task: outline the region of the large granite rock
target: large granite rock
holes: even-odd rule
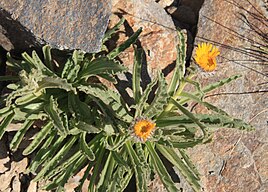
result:
[[[57,48],[76,49],[80,49],[89,52],[97,52],[101,47],[102,38],[106,29],[111,11],[111,4],[110,0],[80,0],[76,1],[66,0],[68,1],[58,0],[53,1],[45,0],[40,1],[32,0],[2,0],[0,3],[0,37],[2,37],[0,41],[1,45],[8,51],[14,47],[20,49],[26,48],[32,45],[32,47],[45,42]]]
[[[192,159],[198,166],[198,168],[202,175],[205,191],[209,192],[220,191],[232,192],[234,191],[239,192],[268,191],[268,155],[267,151],[268,135],[268,126],[267,122],[268,118],[268,94],[267,55],[261,53],[255,48],[266,43],[267,47],[267,11],[264,7],[264,1],[256,0],[231,1],[213,0],[206,0],[200,12],[196,43],[207,41],[212,43],[218,46],[221,53],[217,63],[219,63],[217,71],[212,76],[206,76],[201,73],[198,78],[202,79],[202,83],[205,84],[236,74],[242,74],[241,78],[213,92],[205,99],[223,109],[231,115],[249,122],[257,128],[255,132],[247,133],[235,130],[218,130],[214,138],[212,143],[194,148],[190,150]],[[196,112],[207,112],[201,107],[197,107]],[[260,35],[266,36],[266,42],[260,39]]]
[[[171,18],[160,5],[153,0],[122,1],[114,0],[112,1],[113,7],[112,11],[114,14],[111,18],[110,26],[112,26],[117,23],[119,19],[117,15],[122,16],[126,19],[125,25],[121,29],[122,33],[120,33],[117,42],[119,44],[126,40],[132,33],[142,27],[143,31],[139,37],[138,44],[143,48],[144,52],[145,60],[143,70],[143,77],[147,77],[147,81],[149,78],[148,73],[153,76],[157,73],[157,70],[165,70],[168,74],[170,66],[176,58],[177,33],[175,27]],[[134,53],[133,47],[129,47],[125,52],[120,55],[120,59],[122,60],[125,65],[129,66],[130,69],[132,69]],[[112,46],[115,43],[111,42]]]

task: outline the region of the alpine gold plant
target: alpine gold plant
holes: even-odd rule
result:
[[[88,191],[107,191],[116,192],[123,191],[128,185],[132,177],[134,177],[137,191],[148,191],[148,185],[155,175],[159,176],[167,191],[173,192],[178,190],[160,156],[165,157],[181,174],[189,183],[194,191],[198,191],[202,189],[198,172],[184,150],[210,141],[214,129],[223,127],[236,128],[243,130],[252,130],[251,126],[238,119],[233,118],[217,107],[203,100],[205,94],[238,78],[239,74],[203,87],[193,79],[195,72],[194,65],[186,69],[185,65],[186,51],[184,34],[178,32],[179,41],[176,64],[171,82],[167,83],[163,74],[159,71],[157,77],[142,91],[141,84],[141,72],[142,50],[135,48],[135,61],[133,65],[132,81],[133,103],[130,107],[122,96],[115,91],[107,88],[104,84],[95,80],[101,77],[112,83],[116,83],[116,75],[128,70],[115,59],[119,54],[135,42],[142,30],[140,28],[124,43],[110,52],[103,51],[98,54],[89,54],[76,50],[70,55],[66,54],[66,60],[64,64],[53,62],[50,46],[44,46],[42,60],[34,50],[31,56],[26,53],[22,54],[22,60],[16,60],[8,53],[7,67],[17,76],[2,77],[2,80],[11,80],[7,86],[9,91],[2,96],[1,110],[0,139],[4,134],[6,129],[11,122],[23,122],[22,127],[17,131],[10,144],[10,150],[16,151],[26,132],[34,125],[40,125],[40,130],[34,137],[30,145],[23,151],[23,155],[34,154],[34,158],[29,166],[28,171],[35,175],[34,181],[46,181],[45,190],[64,191],[64,186],[68,179],[78,173],[81,169],[85,168],[84,175],[75,191],[80,191],[87,178],[89,178]],[[209,71],[216,66],[216,57],[219,53],[218,49],[203,43],[200,54],[206,54],[207,61],[197,53],[196,63],[200,60],[200,65]],[[190,102],[196,102],[211,110],[212,114],[193,114],[185,105]],[[119,24],[106,33],[103,43],[113,35],[125,20],[121,20]],[[184,89],[187,84],[194,84],[195,91],[187,93]],[[149,95],[153,95],[153,99],[149,101]]]

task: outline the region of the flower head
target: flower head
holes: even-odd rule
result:
[[[150,120],[146,118],[140,118],[142,119],[137,119],[133,125],[132,128],[133,135],[139,140],[143,142],[145,142],[152,134],[155,128],[156,124]]]
[[[204,70],[208,72],[215,70],[217,64],[216,61],[216,57],[220,54],[219,49],[214,46],[211,45],[213,44],[205,43],[201,43],[203,44],[198,44],[198,48],[196,50],[195,60],[198,65]]]

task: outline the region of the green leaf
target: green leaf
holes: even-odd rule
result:
[[[178,31],[179,43],[177,46],[177,54],[176,65],[173,71],[173,75],[171,81],[169,85],[168,90],[169,95],[173,96],[179,85],[181,81],[184,76],[185,72],[186,53],[186,41],[185,36],[182,31]]]
[[[10,144],[10,148],[13,152],[16,151],[24,136],[29,128],[33,125],[34,121],[32,120],[26,120],[23,124],[21,128],[17,131]]]
[[[203,92],[206,93],[211,91],[226,84],[232,82],[230,81],[236,80],[236,79],[241,77],[241,75],[235,75],[233,76],[232,76],[228,78],[221,80],[215,83],[213,83],[209,85],[204,88],[203,87]]]
[[[79,96],[74,94],[75,93],[69,92],[68,95],[68,108],[72,114],[72,116],[78,120],[84,121],[90,124],[91,123],[93,123],[93,120],[91,112],[91,108],[84,102],[80,101]]]
[[[4,116],[8,116],[5,114],[10,114],[10,113],[12,110],[13,109],[9,106],[7,106],[1,109],[0,110],[0,117]]]
[[[110,59],[114,59],[116,57],[122,52],[129,47],[130,47],[131,44],[135,43],[135,42],[138,38],[138,37],[142,31],[142,28],[139,28],[131,37],[122,44],[117,47],[108,54],[107,57]]]
[[[109,150],[110,151],[115,151],[119,148],[124,145],[127,140],[129,140],[129,136],[121,135],[117,135],[119,136],[115,136],[115,138],[114,140],[113,138],[114,136],[109,136],[105,139],[107,140],[104,140],[104,144],[105,148]]]
[[[241,120],[232,118],[232,117],[219,114],[196,114],[194,115],[201,123],[205,124],[207,128],[212,129],[224,127],[227,128],[236,128],[249,131],[254,130],[254,128],[249,124],[248,124]],[[195,123],[192,119],[185,115],[181,115],[179,116],[171,116],[163,118],[157,120],[156,123],[158,127],[162,127],[170,125],[184,125],[191,124]]]
[[[57,136],[56,131],[52,131],[46,139],[45,142],[35,156],[30,165],[28,169],[28,171],[32,172],[33,174],[37,170],[38,166],[48,159],[52,158],[52,157],[61,145],[64,139],[64,137],[60,137],[56,139]]]
[[[158,87],[156,91],[155,96],[152,102],[146,109],[143,114],[145,116],[149,118],[151,118],[155,116],[157,116],[162,112],[164,107],[167,103],[169,96],[167,92],[167,85],[164,77],[162,73],[158,75]]]
[[[50,70],[53,70],[52,60],[51,51],[51,47],[47,45],[46,45],[42,47],[42,49],[44,57],[44,61],[46,66],[49,67]]]
[[[76,123],[75,124],[74,126],[81,130],[86,131],[88,133],[98,133],[102,131],[102,130],[91,124],[85,123],[87,122],[80,121]]]
[[[122,120],[127,122],[131,122],[133,118],[129,114],[127,107],[125,103],[122,99],[120,95],[112,90],[98,87],[88,86],[77,86],[78,90],[83,92],[94,97],[95,98],[99,99],[107,105],[105,110],[109,110],[113,115]]]
[[[84,53],[81,51],[76,50],[73,52],[72,59],[74,62],[75,66],[79,65],[83,62],[85,53]]]
[[[61,74],[61,78],[67,78],[68,74],[70,73],[71,69],[75,67],[75,65],[74,61],[70,58],[68,58],[64,66]]]
[[[107,191],[110,191],[123,192],[125,188],[126,188],[130,181],[134,172],[130,167],[120,166],[118,166],[113,175],[114,175],[113,179],[111,180],[111,184],[109,186]]]
[[[3,136],[8,125],[10,124],[14,117],[15,113],[13,111],[9,111],[6,115],[6,117],[1,121],[0,128],[0,140],[1,140]]]
[[[36,51],[33,51],[32,53],[32,57],[34,61],[34,63],[38,70],[40,70],[44,73],[42,74],[50,75],[54,75],[54,74],[51,70],[46,67],[37,54]]]
[[[59,174],[61,174],[61,173],[66,171],[67,168],[71,165],[76,163],[80,158],[81,157],[83,156],[81,151],[77,151],[77,152],[71,154],[69,158],[64,160],[64,162],[60,163],[58,166],[51,170],[50,171],[44,178],[45,179],[51,179]]]
[[[114,60],[111,60],[106,57],[100,57],[88,63],[86,67],[85,67],[81,70],[80,71],[78,77],[79,75],[80,79],[87,78],[91,76],[93,76],[101,74],[115,74],[119,72],[122,72],[126,70],[126,68],[118,62]]]
[[[60,150],[55,155],[42,169],[37,175],[34,179],[34,181],[38,181],[39,180],[52,169],[55,168],[55,167],[58,163],[69,151],[77,139],[77,136],[72,136],[66,143],[64,146],[62,146]]]
[[[202,88],[201,92],[204,93],[207,93],[228,83],[229,83],[234,80],[236,80],[236,79],[241,77],[241,75],[236,75],[232,76],[228,78],[221,80],[215,83],[213,83],[203,88]],[[186,103],[191,99],[187,98],[184,98],[186,99],[182,99],[178,102],[182,105]],[[202,95],[200,93],[200,92],[194,92],[193,95],[198,96]]]
[[[191,120],[199,126],[203,133],[203,137],[206,138],[208,138],[209,135],[208,134],[206,125],[205,125],[202,123],[201,123],[199,119],[194,116],[194,114],[193,114],[177,102],[173,99],[171,97],[171,102],[184,114],[190,118]]]
[[[133,66],[132,84],[133,95],[136,105],[140,99],[141,95],[141,85],[140,87],[141,76],[142,58],[143,53],[142,50],[143,49],[138,49],[135,47],[134,65]]]
[[[158,150],[162,153],[164,157],[170,161],[180,172],[192,187],[194,191],[199,192],[201,188],[201,186],[199,182],[200,180],[199,178],[191,168],[192,167],[187,166],[187,165],[181,158],[183,157],[178,156],[175,150],[171,148],[160,145],[156,145]]]
[[[109,154],[104,166],[101,173],[100,174],[99,182],[98,182],[97,186],[96,191],[107,191],[109,182],[112,178],[115,165],[115,162],[113,158],[112,159],[112,154],[110,151]]]
[[[130,141],[128,141],[125,145],[129,155],[130,161],[131,159],[132,166],[134,169],[136,181],[137,192],[138,191],[144,192],[147,191],[148,181],[148,170],[147,170],[145,165],[143,164],[142,163],[134,150]]]
[[[95,155],[91,148],[90,148],[86,142],[86,134],[84,131],[80,136],[80,140],[79,145],[80,143],[80,148],[82,151],[87,157],[90,161],[94,161],[95,157]]]
[[[118,23],[112,28],[106,32],[102,40],[102,44],[103,44],[110,39],[115,32],[119,30],[120,26],[124,23],[125,19],[123,16]]]
[[[30,72],[31,68],[34,68],[34,65],[29,64],[24,61],[18,60],[14,60],[16,59],[12,58],[10,53],[7,53],[7,59],[6,63],[8,67],[16,71],[24,70],[28,72]]]
[[[156,152],[154,147],[150,142],[146,142],[145,144],[148,149],[151,159],[155,168],[157,172],[160,177],[160,178],[166,189],[170,192],[177,192],[178,190],[175,185],[166,169],[163,163],[160,158]]]
[[[66,127],[64,125],[61,116],[60,116],[62,112],[60,110],[58,107],[58,105],[56,99],[55,101],[52,95],[50,98],[49,105],[45,106],[44,109],[46,113],[47,113],[55,128],[59,131],[60,135],[65,136],[66,136],[68,131]]]
[[[96,182],[96,180],[99,174],[101,168],[101,164],[104,158],[105,154],[105,150],[103,146],[100,146],[98,156],[97,154],[98,158],[96,159],[96,163],[94,167],[93,172],[90,178],[90,182],[88,187],[88,191],[96,191],[94,186]]]
[[[199,98],[192,94],[185,92],[181,92],[180,96],[183,97],[189,98],[190,99],[208,108],[209,109],[214,111],[220,114],[228,116],[228,114],[224,111],[209,103],[201,100]]]
[[[31,154],[41,143],[44,139],[46,139],[47,136],[50,132],[53,126],[52,122],[48,122],[45,126],[42,127],[40,131],[36,134],[33,140],[29,146],[25,149],[24,148],[23,155],[26,155],[24,156]]]
[[[44,89],[55,88],[66,90],[67,92],[72,91],[75,93],[76,93],[76,89],[71,85],[73,84],[68,83],[66,79],[64,79],[54,76],[50,76],[52,77],[46,77],[42,78],[42,80],[38,82],[38,90],[37,88],[36,92],[44,90]]]
[[[136,118],[141,116],[143,111],[146,107],[147,105],[146,100],[147,102],[150,93],[155,85],[156,85],[158,81],[157,77],[156,79],[148,84],[139,101],[139,102],[135,108],[136,110],[135,114],[135,118]]]

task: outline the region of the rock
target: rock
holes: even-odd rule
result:
[[[263,21],[265,13],[262,8],[263,4],[262,1],[251,0],[247,1],[234,1],[206,0],[200,11],[198,27],[198,31],[195,44],[206,41],[211,42],[217,45],[221,53],[218,62],[217,71],[208,77],[199,72],[198,77],[203,84],[211,83],[236,74],[242,74],[241,78],[209,94],[206,100],[224,110],[235,118],[239,118],[251,123],[256,128],[255,132],[246,133],[236,130],[219,130],[214,137],[213,142],[203,146],[199,146],[190,150],[190,156],[198,168],[201,173],[206,192],[223,191],[236,191],[240,192],[263,191],[267,185],[267,149],[268,135],[267,122],[268,112],[267,108],[268,104],[268,100],[267,83],[268,77],[265,73],[267,70],[267,56],[262,55],[255,49],[254,45],[266,43],[259,39],[260,37],[247,23],[241,16],[242,13],[253,26],[257,26],[263,32],[267,31],[267,18]],[[204,107],[197,107],[195,112],[205,112]]]
[[[13,49],[14,49],[14,47],[8,38],[6,37],[6,33],[7,33],[5,29],[3,29],[3,28],[0,24],[0,44],[5,50],[9,51]]]
[[[28,187],[27,191],[30,192],[37,192],[37,182],[31,181]]]
[[[193,11],[191,7],[183,5],[182,5],[178,7],[172,6],[167,9],[167,10],[172,17],[178,21],[185,24],[190,25],[188,26],[196,25],[197,21],[197,16],[195,12]],[[190,28],[189,26],[188,28]]]
[[[46,0],[42,1],[28,0],[4,0],[0,2],[0,25],[6,33],[4,34],[9,40],[15,48],[22,49],[26,47],[21,44],[25,41],[28,46],[37,46],[44,41],[57,48],[76,49],[80,49],[89,52],[96,52],[100,50],[102,38],[106,29],[111,11],[111,2],[108,0],[93,0],[89,1],[85,0],[73,1],[63,1],[59,0],[53,1]],[[2,39],[1,46],[3,41],[8,42],[3,44],[7,49],[11,49],[11,46],[6,39]]]
[[[169,6],[173,4],[174,2],[174,0],[160,0],[155,2],[159,3],[163,8],[164,8]]]
[[[24,172],[26,169],[28,162],[27,158],[25,158],[20,161],[16,162],[17,161],[12,161],[10,167],[10,169],[2,174],[0,176],[1,190],[5,191],[6,190],[8,191],[11,185],[14,191],[20,191],[20,187],[21,185],[19,179],[19,174]]]
[[[163,70],[168,68],[170,64],[172,64],[176,58],[177,33],[175,27],[171,18],[159,4],[152,0],[139,0],[135,1],[113,1],[113,7],[112,11],[114,15],[111,17],[110,26],[114,26],[120,19],[114,14],[122,15],[126,20],[125,25],[121,29],[122,33],[119,34],[118,41],[118,45],[124,41],[135,31],[142,27],[143,31],[141,34],[137,43],[143,48],[144,52],[145,59],[144,66],[142,72],[142,76],[145,78],[144,83],[145,83],[151,80],[148,76],[148,73],[153,76],[156,74],[157,70]],[[128,66],[130,70],[132,69],[134,53],[133,47],[129,47],[125,52],[120,55],[120,58],[126,66]],[[116,42],[111,42],[110,46],[114,45]]]
[[[8,155],[8,149],[6,145],[6,139],[4,136],[0,141],[0,150],[1,148],[0,153],[0,174],[1,174],[8,170],[8,163],[10,160],[9,156]]]
[[[12,192],[20,192],[21,190],[21,184],[19,179],[19,175],[17,174],[14,178],[12,182]]]

